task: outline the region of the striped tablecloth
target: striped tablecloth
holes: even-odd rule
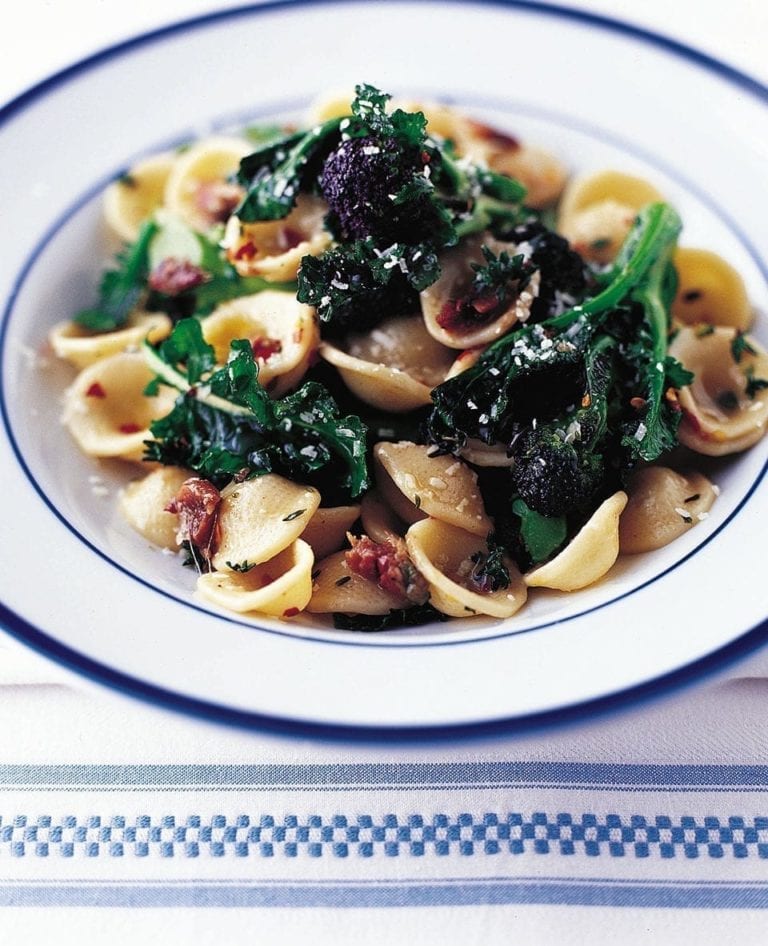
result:
[[[647,930],[666,937],[679,927],[704,942],[764,943],[768,922],[768,669],[759,656],[679,693],[589,720],[484,739],[379,744],[288,738],[226,729],[75,685],[62,674],[12,649],[6,651],[0,689],[0,727],[5,736],[0,769],[0,901],[4,928],[26,934],[47,916],[67,936],[87,928],[127,943],[150,912],[154,934],[174,939],[187,923],[196,943],[212,941],[218,930],[272,930],[265,942],[285,942],[277,931],[290,929],[298,942],[333,943],[348,933],[356,943],[449,942],[468,944],[507,942],[513,929],[527,942],[616,942],[646,942]]]

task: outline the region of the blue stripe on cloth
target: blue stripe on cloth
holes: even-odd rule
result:
[[[728,882],[681,883],[660,881],[635,882],[578,879],[496,878],[480,881],[468,878],[430,882],[420,880],[364,883],[331,882],[210,883],[202,880],[170,884],[162,882],[112,883],[80,881],[72,884],[11,882],[0,884],[0,906],[57,907],[327,907],[344,908],[529,904],[698,908],[768,909],[768,884]]]
[[[730,862],[747,860],[768,861],[768,817],[716,816],[680,817],[534,811],[528,814],[506,811],[452,814],[391,814],[375,817],[361,813],[323,815],[216,814],[203,820],[198,814],[132,817],[88,815],[57,818],[19,814],[0,817],[0,859],[99,858],[106,861],[149,857],[154,859],[211,857],[222,858],[315,858],[336,859],[377,857],[433,860],[448,857],[496,858],[499,862],[524,855],[539,860],[545,855],[582,861],[599,857],[662,860],[726,859]]]
[[[553,762],[437,762],[433,763],[394,763],[223,765],[0,765],[0,785],[20,789],[97,787],[105,789],[158,788],[235,789],[243,787],[309,789],[398,789],[532,786],[559,788],[653,789],[693,791],[747,789],[761,791],[768,789],[768,765],[696,765]]]

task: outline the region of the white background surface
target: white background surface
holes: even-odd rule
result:
[[[81,58],[132,35],[215,10],[225,10],[238,5],[220,0],[134,0],[130,3],[101,0],[26,0],[14,5],[12,17],[4,21],[0,60],[0,102],[6,101],[51,73]],[[768,36],[768,4],[763,0],[660,0],[581,0],[575,3],[564,0],[563,5],[623,19],[668,35],[737,66],[768,82],[768,56],[765,49]]]

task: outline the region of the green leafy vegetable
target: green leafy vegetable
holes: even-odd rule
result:
[[[215,369],[214,350],[204,341],[198,320],[188,319],[180,321],[169,338],[157,348],[144,344],[145,359],[157,375],[157,382],[175,387],[182,393],[171,412],[151,425],[153,440],[147,442],[146,459],[187,467],[219,486],[238,476],[275,472],[308,484],[322,486],[324,494],[357,497],[370,486],[366,463],[366,428],[356,416],[341,416],[337,404],[322,385],[308,381],[296,393],[272,401],[258,382],[258,369],[248,340],[233,341],[227,366]]]
[[[512,510],[520,519],[519,531],[522,542],[533,564],[537,564],[550,558],[565,542],[568,530],[565,516],[553,517],[547,517],[529,508],[522,499],[516,499],[512,505]]]
[[[375,632],[395,628],[418,626],[430,623],[447,621],[448,617],[428,603],[404,609],[391,609],[387,615],[367,615],[359,614],[351,615],[337,612],[333,614],[334,625],[337,629]]]
[[[158,229],[157,224],[152,220],[143,225],[136,241],[117,256],[118,268],[105,271],[100,284],[98,305],[93,308],[81,310],[74,317],[75,322],[85,328],[95,332],[113,331],[124,326],[129,316],[137,305],[145,289],[149,265],[149,246]]]

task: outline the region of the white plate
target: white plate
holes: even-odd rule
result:
[[[763,203],[768,94],[759,84],[676,44],[574,13],[512,4],[310,3],[222,13],[122,45],[50,79],[0,113],[4,173],[0,181],[2,285],[2,480],[4,564],[0,572],[0,619],[9,632],[56,660],[104,683],[178,708],[240,723],[415,730],[519,720],[633,690],[763,636],[768,600],[756,577],[755,554],[766,521],[765,442],[734,462],[707,465],[723,490],[710,518],[669,548],[621,564],[597,587],[570,596],[542,595],[509,622],[464,622],[372,635],[218,614],[191,599],[193,575],[140,540],[113,513],[122,473],[82,458],[59,423],[59,395],[69,375],[61,366],[34,364],[49,327],[92,299],[104,258],[97,192],[136,158],[206,131],[300,109],[319,92],[368,80],[394,93],[448,100],[561,155],[574,169],[617,167],[647,176],[678,206],[685,222],[684,243],[717,249],[738,266],[759,309],[768,312],[768,234]],[[102,476],[111,495],[95,494],[92,476]]]

